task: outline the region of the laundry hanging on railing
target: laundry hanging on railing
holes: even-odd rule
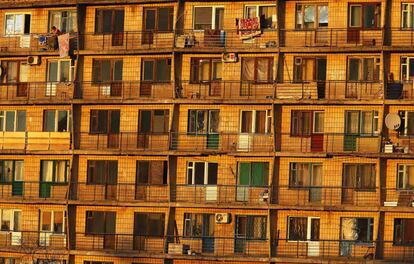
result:
[[[245,18],[239,19],[238,24],[238,32],[241,40],[247,40],[255,37],[261,35],[260,21],[258,17],[253,17],[255,18]]]
[[[69,41],[70,35],[69,33],[65,33],[67,34],[59,35],[58,37],[59,53],[60,57],[67,57],[69,54]]]

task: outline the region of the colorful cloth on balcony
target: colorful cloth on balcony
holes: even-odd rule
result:
[[[67,57],[69,54],[69,33],[65,33],[67,34],[60,35],[58,36],[59,52],[60,57]]]
[[[242,40],[250,39],[261,34],[260,25],[260,21],[258,17],[254,17],[256,18],[244,18],[240,19],[238,25],[238,29],[239,35]]]

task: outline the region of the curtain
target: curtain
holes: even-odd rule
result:
[[[341,225],[341,239],[344,240],[356,240],[358,239],[357,220],[356,218],[342,218]]]
[[[258,59],[257,62],[257,81],[260,82],[266,82],[270,80],[271,79],[269,75],[269,60],[267,59]]]
[[[254,64],[255,59],[253,58],[243,58],[242,65],[242,80],[247,81],[254,81]]]

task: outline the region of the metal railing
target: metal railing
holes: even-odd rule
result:
[[[58,41],[56,36],[53,36],[48,33],[31,33],[29,34],[1,35],[0,36],[0,53],[28,52],[54,52],[58,53]],[[78,46],[77,33],[70,33],[69,46],[71,50],[75,50]]]
[[[73,82],[60,83],[54,82],[21,82],[17,83],[0,83],[0,100],[5,101],[8,103],[11,101],[22,102],[32,102],[36,101],[58,103],[66,103],[73,98],[74,86]]]
[[[67,200],[68,184],[69,183],[38,182],[40,181],[15,181],[11,182],[0,182],[0,199],[9,200],[32,200],[36,199],[49,200]]]
[[[19,251],[20,250],[27,253],[34,253],[41,249],[50,249],[63,250],[67,249],[67,245],[66,236],[64,233],[54,233],[46,231],[7,231],[3,230],[0,233],[0,247],[3,249],[11,249]]]

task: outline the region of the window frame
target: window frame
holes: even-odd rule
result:
[[[195,185],[193,186],[200,185],[217,185],[217,182],[219,173],[218,166],[219,166],[217,162],[197,161],[187,161],[186,168],[186,185],[190,185],[188,186]],[[197,175],[196,174],[196,164],[204,164],[204,176],[203,183],[200,184],[196,182]],[[213,179],[213,183],[210,183],[209,174],[209,170],[213,168],[209,166],[217,166],[216,169],[217,169],[217,173],[215,176],[215,184]],[[191,177],[191,182],[190,179],[190,175]]]
[[[380,132],[379,123],[379,111],[375,110],[345,110],[345,124],[344,129],[345,135],[354,135],[360,137],[376,137],[378,136]],[[348,133],[347,130],[349,125],[348,114],[350,112],[358,112],[358,133],[354,134],[352,133]],[[372,112],[372,133],[363,133],[361,132],[363,124],[362,113],[365,112]]]
[[[244,82],[251,82],[254,84],[269,84],[273,83],[274,73],[274,57],[267,56],[265,57],[242,57],[241,60],[241,81]],[[247,62],[245,61],[250,59],[254,59],[254,76],[253,80],[250,80],[244,79],[243,72],[243,64]],[[257,75],[258,77],[258,61],[261,60],[266,60],[268,65],[267,66],[267,71],[268,79],[265,81],[258,80]]]
[[[234,231],[236,239],[243,239],[251,241],[263,241],[267,239],[267,216],[263,215],[235,215],[235,222]],[[262,225],[257,228],[260,228],[261,237],[258,236],[254,234],[255,232],[255,220],[260,220],[261,224]],[[239,221],[244,218],[248,222],[245,226],[247,230],[239,230],[238,225]]]
[[[148,238],[148,237],[152,238],[157,237],[163,237],[165,233],[165,213],[151,212],[134,212],[134,229],[133,233],[135,237],[143,237]],[[148,227],[152,226],[153,227],[151,224],[150,216],[154,217],[155,216],[160,218],[156,220],[161,220],[161,223],[157,223],[161,226],[160,234],[150,234],[152,230]],[[137,223],[136,221],[137,215],[141,215],[145,216],[145,223]],[[137,229],[139,229],[139,225],[145,229],[144,234],[137,234]]]
[[[65,235],[66,233],[66,211],[64,210],[39,210],[40,219],[39,222],[39,228],[41,233],[50,233],[56,235]],[[63,218],[62,223],[62,232],[60,233],[55,231],[55,213],[62,213]],[[43,230],[43,213],[45,213],[46,212],[51,213],[51,226],[50,230]]]
[[[349,56],[347,59],[347,82],[354,82],[375,83],[380,83],[381,81],[380,74],[381,76],[381,58],[375,56],[367,57],[359,57]],[[351,80],[350,75],[351,75],[351,71],[350,67],[351,67],[350,61],[353,60],[359,60],[358,75],[358,80]],[[365,64],[367,60],[371,60],[372,59],[373,61],[373,76],[372,80],[368,80],[370,79],[364,77],[369,75],[365,72]]]
[[[148,32],[148,31],[156,33],[168,33],[173,32],[174,28],[174,6],[155,6],[153,7],[144,7],[143,10],[143,30]],[[159,27],[160,9],[170,9],[169,12],[168,23],[167,28],[168,26],[168,30],[160,30]],[[146,11],[149,10],[155,10],[155,24],[154,26],[155,30],[146,30],[146,18],[147,14]]]
[[[48,15],[48,24],[49,26],[48,28],[49,30],[52,26],[56,26],[62,33],[73,33],[78,31],[77,26],[77,10],[75,9],[68,9],[66,10],[49,10]],[[68,13],[68,16],[66,17],[67,21],[67,25],[69,25],[71,20],[74,19],[76,19],[75,20],[72,25],[75,30],[71,30],[67,31],[67,30],[63,28],[62,23],[62,19],[64,11]],[[55,14],[60,14],[60,18],[59,25],[54,25],[52,19],[52,15]],[[75,16],[72,15],[75,14]],[[71,26],[66,26],[69,27]]]
[[[374,218],[372,217],[340,217],[340,242],[344,241],[348,242],[348,240],[346,240],[342,239],[342,232],[343,228],[342,224],[344,219],[356,219],[356,221],[363,219],[367,219],[368,220],[367,233],[367,237],[365,238],[371,238],[371,240],[367,239],[364,239],[362,240],[358,238],[358,240],[351,240],[352,242],[353,243],[357,245],[371,245],[374,241],[373,235],[374,233],[374,223],[375,225]],[[360,230],[360,228],[357,229]]]
[[[245,6],[244,4],[243,12],[244,12],[243,16],[245,19],[248,18],[248,14],[247,9],[250,8],[255,8],[256,10],[257,17],[261,18],[260,17],[260,8],[263,7],[275,7],[276,14],[275,12],[274,16],[276,17],[276,21],[273,21],[273,14],[272,17],[272,25],[273,23],[275,24],[273,27],[273,25],[269,27],[261,27],[261,29],[265,31],[268,30],[268,31],[273,30],[277,28],[277,5],[275,4],[246,4]]]
[[[101,84],[118,82],[122,82],[123,81],[124,69],[123,71],[124,66],[123,59],[122,57],[120,58],[94,58],[92,61],[92,72],[91,76],[93,85],[94,84]],[[110,66],[110,73],[109,80],[105,82],[102,78],[102,65],[104,61],[105,61],[109,62]],[[116,65],[117,63],[121,63],[121,80],[115,80]]]
[[[414,226],[414,218],[394,218],[393,225],[394,230],[393,235],[393,246],[410,246],[410,247],[414,246],[414,240],[410,243],[404,242],[406,241],[398,242],[397,243],[396,239],[398,231],[400,232],[399,237],[403,238],[405,231],[404,233],[405,229],[406,221],[412,221]],[[397,221],[401,221],[398,225]],[[399,227],[400,228],[397,228],[397,224]]]
[[[41,159],[40,162],[40,182],[43,183],[51,183],[54,185],[64,185],[68,184],[68,178],[70,171],[70,160],[55,160],[45,159]],[[46,162],[53,162],[52,175],[52,181],[46,181],[44,180],[45,176],[43,174],[43,170]],[[66,169],[65,170],[64,181],[58,181],[57,179],[61,177],[57,177],[57,168],[59,168],[59,163],[61,163],[62,162],[66,163],[65,165]]]
[[[192,7],[192,27],[193,31],[203,32],[205,29],[197,29],[195,28],[196,22],[195,20],[196,8],[212,8],[211,27],[210,29],[215,30],[216,20],[216,10],[220,8],[224,9],[224,13],[225,11],[225,6],[223,5],[196,5]]]
[[[354,191],[367,192],[376,192],[377,184],[377,164],[373,163],[343,163],[342,170],[343,177],[349,177],[348,175],[346,176],[346,167],[351,166],[349,167],[353,166],[356,167],[355,172],[356,170],[355,181],[353,184],[354,186]],[[362,187],[363,177],[367,177],[371,178],[370,182],[374,185],[367,188]],[[370,166],[372,175],[362,175],[363,170],[362,169],[363,166]],[[344,188],[348,188],[350,187],[346,187]]]
[[[240,110],[240,122],[239,129],[240,133],[244,133],[246,132],[241,132],[243,129],[243,113],[246,112],[250,112],[252,113],[251,128],[250,126],[251,133],[248,134],[251,134],[268,135],[272,133],[272,119],[271,110],[267,109],[265,110]],[[265,125],[264,123],[265,129],[265,133],[259,133],[257,128],[257,124],[260,119],[258,121],[258,113],[260,113],[261,112],[265,112]]]
[[[171,76],[172,62],[171,58],[142,58],[141,63],[141,81],[145,83],[152,83],[156,84],[157,83],[161,84],[166,83],[170,83],[171,81]],[[159,61],[166,61],[166,63],[168,70],[167,79],[163,80],[160,79],[158,75],[157,66]],[[152,68],[153,73],[152,80],[144,80],[145,75],[144,71],[145,71],[144,63],[148,61],[152,61],[153,63],[153,70]]]
[[[321,186],[313,186],[312,183],[312,179],[316,177],[314,173],[315,169],[313,168],[321,166],[322,175],[320,175],[321,179],[323,176],[323,163],[321,162],[289,162],[289,184],[288,188],[291,189],[309,189],[309,190],[316,187],[323,187]],[[300,165],[302,166],[307,164],[308,165],[309,171],[308,170],[309,179],[307,179],[309,185],[305,185],[305,182],[301,185],[297,183],[298,181],[298,170],[297,166]],[[294,179],[292,178],[296,178],[296,182]]]
[[[221,58],[211,57],[191,57],[190,62],[190,83],[193,84],[207,84],[213,82],[221,82],[223,79],[223,77],[215,79],[213,79],[213,74],[214,70],[213,67],[214,63],[220,62],[221,64],[221,77],[223,74],[223,63]],[[201,80],[200,77],[200,63],[203,61],[208,61],[209,67],[208,80]]]
[[[7,184],[11,184],[14,182],[23,182],[24,180],[24,159],[9,160],[5,159],[1,159],[0,162],[0,167],[3,171],[1,172],[0,179],[0,185]],[[8,181],[7,180],[5,176],[6,172],[6,168],[5,163],[7,162],[12,162],[12,178],[10,182]],[[16,180],[16,175],[18,172],[16,169],[16,163],[21,163],[23,168],[22,175],[20,175],[21,179],[22,180]]]
[[[382,21],[381,22],[382,8],[382,3],[380,2],[351,2],[353,3],[348,3],[348,28],[350,29],[371,30],[377,30],[381,29]],[[374,27],[370,28],[369,27],[365,27],[364,23],[366,18],[365,17],[365,8],[371,5],[375,5],[375,8],[379,7],[379,14],[375,14],[375,11],[374,14]],[[361,12],[360,25],[362,26],[352,26],[351,8],[355,6],[357,6],[361,7]]]
[[[112,233],[107,233],[106,226],[107,228],[106,222],[107,224],[108,220],[109,215],[113,214],[114,218],[114,228],[116,231],[116,224],[117,212],[113,211],[102,211],[90,210],[86,210],[85,213],[85,236],[95,236],[116,235]],[[93,232],[89,232],[88,227],[94,223],[87,224],[89,223],[88,219],[93,219],[92,221],[94,222],[98,220],[93,214],[95,214],[96,213],[103,213],[104,217],[103,222],[104,220],[104,232],[99,232],[95,233]]]
[[[46,132],[71,132],[71,110],[57,109],[44,109],[43,114],[43,131]],[[48,112],[48,111],[52,112],[53,110],[55,113],[54,123],[54,127],[53,131],[47,131],[46,127],[47,127],[46,123],[47,121],[46,116],[46,112]],[[67,116],[67,120],[66,125],[67,130],[65,131],[59,131],[59,113],[62,112],[66,112]]]
[[[2,122],[4,124],[0,124],[0,130],[2,132],[26,132],[27,128],[26,122],[27,120],[26,110],[0,110],[0,123]],[[11,131],[7,131],[7,112],[14,112],[14,119],[13,130]],[[24,130],[18,130],[18,126],[19,120],[18,121],[19,116],[19,112],[24,113],[25,118],[24,123]]]
[[[50,59],[48,60],[47,61],[47,70],[46,81],[50,83],[69,83],[73,81],[74,74],[74,70],[75,66],[73,65],[73,61],[70,59]],[[51,67],[50,64],[52,63],[57,63],[57,76],[59,80],[58,81],[54,81],[50,80],[51,76],[50,75],[50,71]],[[65,63],[63,62],[67,62],[69,63],[68,72],[68,81],[62,81],[62,63]]]
[[[401,21],[400,28],[403,30],[413,30],[414,28],[414,3],[410,2],[401,2]],[[404,27],[404,14],[406,14],[407,18],[407,27]],[[407,8],[405,11],[404,6],[407,6]],[[411,17],[410,15],[411,13]]]
[[[325,29],[329,27],[329,5],[326,1],[326,3],[296,3],[295,8],[295,30],[304,30],[302,31],[315,30],[321,28]],[[310,28],[306,28],[305,25],[305,8],[309,6],[314,6],[315,10],[314,19],[315,26]],[[328,10],[328,24],[325,26],[320,26],[319,19],[319,8],[326,6]],[[299,18],[298,13],[299,15],[298,9],[299,5],[301,8],[301,13],[300,11],[301,17],[301,23],[297,23],[299,22]]]
[[[100,160],[88,159],[87,162],[86,185],[99,185],[103,186],[108,185],[117,185],[118,183],[118,173],[119,167],[118,160]],[[105,174],[103,175],[97,175],[99,164],[103,164],[103,168],[101,168],[101,171]],[[113,175],[114,179],[111,178],[111,168],[117,169],[115,170],[117,174]],[[110,182],[115,179],[115,183]],[[96,176],[101,176],[99,177]]]
[[[220,129],[220,109],[188,109],[187,126],[187,133],[188,135],[201,136],[205,136],[211,134],[218,134]],[[211,114],[212,112],[216,112],[218,116],[218,123],[217,132],[211,132],[211,128],[210,124]],[[198,122],[198,117],[200,112],[204,112],[203,116],[206,115],[206,117],[203,130],[205,130],[205,132],[200,134],[197,126]],[[193,124],[195,129],[195,131],[190,131],[191,125],[191,113],[192,113],[195,112],[195,118],[194,120],[195,124]]]
[[[28,67],[27,63],[26,61],[18,60],[9,60],[5,59],[7,60],[0,60],[0,64],[3,70],[3,72],[1,76],[0,77],[0,83],[5,84],[12,84],[27,83],[28,81],[29,80],[21,81],[22,77],[22,66]],[[9,83],[8,79],[8,75],[9,63],[16,63],[17,65],[16,81],[15,82],[11,81]],[[26,76],[26,80],[28,76],[28,68],[26,68]]]
[[[94,20],[94,34],[97,35],[101,35],[117,33],[123,33],[125,30],[125,9],[123,8],[107,8],[103,7],[105,8],[97,8],[95,9]],[[103,17],[104,17],[102,13],[102,15],[98,15],[99,12],[103,12],[105,11],[110,11],[112,12],[111,17],[111,27],[110,31],[105,31],[104,26]],[[121,32],[116,32],[115,28],[116,16],[117,15],[115,15],[117,11],[122,11],[123,15],[124,21],[122,21],[123,29]],[[99,31],[100,24],[98,23],[101,23],[102,31]]]
[[[112,134],[120,134],[121,110],[122,109],[90,109],[89,135],[106,135],[111,134],[112,113],[115,112],[115,113],[119,112],[119,123],[118,132],[116,133],[112,132]],[[107,116],[106,119],[107,124],[104,132],[104,130],[99,130],[99,114],[105,112]],[[93,119],[96,118],[96,127],[93,126]]]
[[[138,186],[164,186],[168,184],[168,162],[165,160],[136,160],[136,170],[135,177],[136,177],[135,181],[135,185]],[[162,162],[163,164],[163,182],[162,184],[156,183],[153,182],[153,176],[151,166],[154,166],[153,162]],[[143,165],[139,165],[144,163],[148,163],[148,173],[146,182],[144,182],[141,178],[139,167]]]
[[[21,227],[16,229],[16,225],[15,220],[16,215],[15,214],[17,213],[19,220],[17,224],[20,224],[20,227],[22,224],[22,211],[21,209],[5,208],[0,208],[0,233],[5,232],[21,232]],[[9,228],[10,229],[4,229],[2,224],[4,215],[4,211],[10,211]]]
[[[414,164],[397,164],[397,168],[396,187],[397,191],[399,190],[403,191],[410,190],[414,190],[414,185],[412,188],[408,188],[406,187],[409,177],[413,177],[414,179],[414,175],[409,175],[408,172],[408,167],[414,167]],[[401,188],[400,184],[400,182],[401,180],[403,185]],[[402,180],[401,178],[402,176]]]
[[[6,37],[13,37],[20,36],[29,35],[31,34],[32,26],[32,13],[30,12],[6,12],[4,15],[4,25],[3,30],[5,38]],[[24,19],[22,27],[23,31],[23,33],[16,33],[15,29],[16,21],[16,15],[23,15]],[[10,16],[11,15],[15,18],[13,19],[14,23],[14,27],[13,25],[14,30],[13,34],[9,34],[7,31],[7,16]],[[30,16],[30,21],[29,28],[27,31],[26,26],[26,16]],[[28,33],[26,33],[24,32],[28,31]]]
[[[301,242],[306,243],[316,241],[320,241],[320,223],[319,226],[319,230],[318,239],[312,239],[312,220],[319,220],[319,224],[320,222],[320,217],[299,216],[288,216],[287,219],[287,235],[286,235],[288,244],[289,243],[294,243]],[[306,239],[302,239],[300,238],[296,240],[295,240],[290,237],[291,225],[291,219],[293,219],[294,218],[302,218],[306,219]]]

